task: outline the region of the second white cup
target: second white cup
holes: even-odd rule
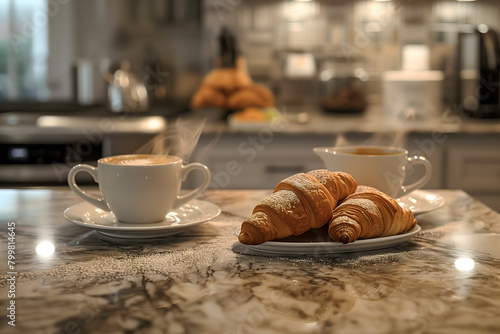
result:
[[[341,146],[337,147],[322,147],[314,148],[314,152],[322,159],[327,169],[331,171],[342,171],[351,174],[359,185],[364,185],[373,187],[385,193],[394,198],[398,198],[407,194],[414,190],[424,186],[429,180],[431,176],[432,170],[431,164],[425,157],[419,156],[408,157],[408,151],[403,148],[387,146]],[[425,171],[422,177],[417,181],[409,185],[404,185],[407,171],[409,167],[418,164],[425,166]]]

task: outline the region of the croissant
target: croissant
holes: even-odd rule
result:
[[[256,205],[251,216],[242,222],[241,231],[238,238],[241,243],[254,245],[263,243],[270,240],[282,238],[293,235],[299,235],[312,228],[318,228],[326,224],[330,219],[337,202],[355,191],[357,186],[356,181],[348,174],[341,172],[331,172],[327,170],[315,170],[307,173],[299,173],[291,176],[282,181],[277,185],[272,194],[268,196]]]
[[[208,86],[228,94],[234,91],[250,86],[253,82],[249,75],[248,76],[246,61],[244,57],[238,57],[235,68],[218,68],[211,71],[207,74],[202,83],[202,86]]]
[[[416,225],[416,220],[411,210],[400,207],[394,199],[382,192],[372,188],[368,191],[357,192],[348,196],[340,205],[335,208],[330,222],[328,232],[331,239],[345,244],[360,239],[365,239],[395,235],[407,232]]]
[[[265,87],[258,84],[254,84],[250,86],[237,91],[228,96],[227,103],[227,109],[232,110],[238,110],[243,109],[249,107],[253,107],[262,108],[266,107],[275,106],[274,97],[271,91]]]
[[[226,101],[226,96],[221,92],[208,86],[201,86],[193,96],[191,102],[191,108],[195,109],[203,107],[207,107],[224,108]]]

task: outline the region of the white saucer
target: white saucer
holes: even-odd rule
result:
[[[308,236],[289,237],[283,240],[288,241],[269,241],[259,245],[242,245],[258,252],[279,255],[286,255],[290,256],[303,255],[309,255],[313,256],[320,255],[329,255],[375,250],[400,245],[408,241],[421,231],[421,228],[418,224],[406,233],[398,235],[371,239],[357,240],[351,243],[345,244],[333,241],[327,237],[327,229],[320,233],[314,235],[314,231],[310,232]],[[239,228],[234,232],[239,234]],[[325,241],[327,239],[330,241]]]
[[[431,192],[422,190],[416,190],[407,195],[397,199],[399,205],[404,208],[410,209],[415,215],[424,213],[432,211],[442,207],[445,203],[445,199],[441,196]]]
[[[200,224],[216,217],[220,214],[221,210],[217,205],[203,200],[193,200],[178,209],[166,215],[165,220],[157,223],[143,224],[132,224],[119,222],[113,214],[97,208],[86,202],[76,204],[71,206],[64,211],[64,216],[68,221],[81,226],[94,229],[99,233],[112,237],[121,238],[155,238],[174,235],[181,233],[193,226]]]

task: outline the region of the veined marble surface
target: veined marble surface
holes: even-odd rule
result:
[[[446,199],[446,206],[416,217],[423,231],[406,244],[382,250],[318,257],[298,257],[256,256],[235,252],[238,244],[234,231],[253,208],[269,191],[224,190],[207,192],[205,198],[221,207],[223,213],[214,220],[194,227],[180,235],[155,241],[134,243],[112,242],[100,238],[97,232],[72,224],[63,218],[63,209],[81,201],[67,189],[34,189],[30,190],[0,190],[0,233],[2,240],[0,248],[0,333],[347,333],[500,333],[500,215],[460,191],[435,191]],[[15,328],[8,324],[10,284],[7,263],[8,222],[15,222]],[[47,240],[55,246],[53,255],[44,255],[37,245]]]

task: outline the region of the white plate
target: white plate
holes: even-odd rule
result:
[[[203,200],[193,200],[178,209],[166,215],[165,219],[159,223],[141,224],[134,224],[119,222],[116,218],[113,213],[99,209],[86,202],[76,204],[68,208],[64,212],[64,216],[68,221],[81,226],[94,229],[100,233],[111,237],[124,238],[154,238],[175,235],[183,232],[190,227],[200,224],[216,217],[220,214],[221,210],[217,205]]]
[[[239,121],[235,120],[231,115],[229,116],[228,117],[228,123],[230,127],[235,129],[252,131],[253,130],[260,130],[271,126],[271,122],[265,121]]]
[[[445,203],[445,199],[441,196],[431,192],[422,190],[415,190],[409,194],[398,199],[397,200],[399,205],[404,208],[410,209],[415,215],[424,213],[432,211],[442,207]]]
[[[235,129],[242,130],[249,130],[247,131],[259,130],[272,127],[273,128],[280,126],[283,121],[281,118],[277,117],[273,119],[264,121],[241,121],[235,118],[233,114],[228,116],[228,123],[230,127]]]
[[[348,253],[373,250],[397,246],[406,242],[420,232],[421,226],[417,225],[406,233],[399,235],[383,237],[371,239],[357,240],[351,243],[345,244],[338,242],[331,241],[327,236],[327,229],[321,232],[309,231],[303,235],[296,237],[290,237],[283,239],[288,241],[269,241],[259,245],[242,245],[262,253],[278,254],[283,255],[319,255]],[[239,227],[235,232],[239,235]],[[289,241],[295,239],[299,241]],[[321,241],[314,241],[318,239]],[[330,241],[323,241],[329,239]]]

